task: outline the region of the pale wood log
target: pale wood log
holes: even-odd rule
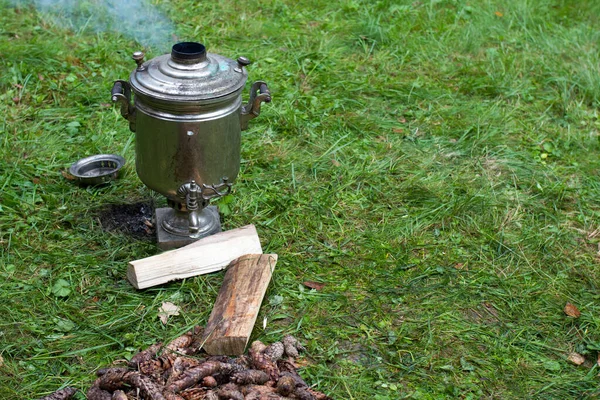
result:
[[[204,331],[203,348],[208,354],[217,355],[239,355],[243,354],[251,334],[258,315],[259,310],[278,258],[277,254],[247,254],[231,262],[228,268],[214,306]]]
[[[166,283],[170,281],[213,272],[224,269],[233,260],[245,254],[256,253],[263,253],[259,238],[254,225],[248,225],[243,227],[215,234],[201,239],[184,247],[130,262],[127,271],[127,278],[135,288],[142,289]]]

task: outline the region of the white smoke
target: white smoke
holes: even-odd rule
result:
[[[34,5],[39,12],[56,24],[70,29],[78,33],[82,33],[86,31],[103,32],[116,32],[132,38],[144,46],[162,50],[168,49],[173,41],[175,30],[174,25],[167,16],[158,10],[147,0],[11,0],[12,4],[16,6]]]

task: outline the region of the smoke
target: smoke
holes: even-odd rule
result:
[[[168,17],[153,6],[149,0],[10,0],[14,6],[34,5],[39,12],[56,24],[70,29],[78,33],[89,31],[98,32],[113,32],[122,34],[137,41],[144,46],[162,50],[169,48],[175,32],[175,27]]]

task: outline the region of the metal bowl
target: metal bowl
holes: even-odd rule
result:
[[[100,154],[81,159],[71,165],[69,172],[76,178],[79,183],[86,185],[98,185],[106,183],[117,178],[119,170],[125,165],[125,159],[119,155],[107,154]]]

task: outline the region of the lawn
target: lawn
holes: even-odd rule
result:
[[[279,261],[252,337],[270,343],[292,333],[306,346],[301,374],[312,385],[336,399],[556,399],[600,397],[598,355],[600,348],[600,181],[599,176],[600,2],[560,0],[284,1],[134,1],[150,15],[130,10],[115,26],[100,22],[98,1],[82,2],[76,11],[36,10],[29,2],[2,2],[0,11],[0,399],[36,399],[67,385],[86,391],[99,368],[118,362],[160,340],[168,340],[207,320],[223,278],[220,272],[137,292],[124,278],[128,261],[158,253],[150,237],[103,229],[102,220],[107,208],[143,202],[163,206],[164,200],[141,184],[135,173],[134,136],[109,99],[113,80],[126,78],[135,66],[130,54],[143,48],[150,57],[165,53],[176,40],[201,40],[210,51],[235,59],[242,54],[255,62],[248,69],[251,80],[267,80],[274,99],[242,135],[242,165],[232,195],[218,201],[225,230],[255,223],[265,251],[279,254]],[[120,153],[128,162],[120,179],[104,187],[80,188],[62,174],[74,160],[97,153]],[[163,300],[177,304],[183,311],[163,325],[156,316]],[[562,310],[571,302],[582,314],[573,318]],[[170,22],[144,22],[162,12]],[[302,284],[308,280],[325,284],[319,291]],[[586,358],[580,366],[569,360],[576,353]]]

